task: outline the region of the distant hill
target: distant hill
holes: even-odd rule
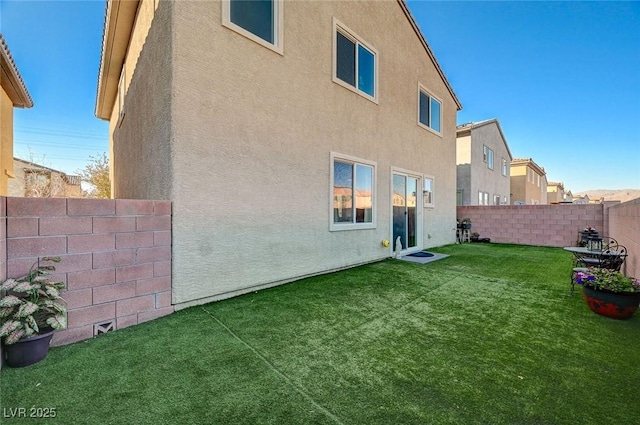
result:
[[[578,193],[574,193],[574,196],[583,196],[587,194],[591,200],[597,199],[604,198],[605,201],[618,201],[625,202],[633,199],[640,198],[640,189],[633,189],[613,190],[599,189],[597,190],[589,190],[582,192]]]

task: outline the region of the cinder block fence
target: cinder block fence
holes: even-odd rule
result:
[[[171,201],[133,200],[106,200],[51,198],[0,198],[0,276],[17,277],[26,274],[34,263],[45,256],[60,256],[62,261],[56,265],[55,279],[66,282],[67,287],[63,295],[68,305],[68,328],[54,335],[53,345],[62,345],[90,338],[101,333],[130,326],[172,313],[174,309],[171,303]]]

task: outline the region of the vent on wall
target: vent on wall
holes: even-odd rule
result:
[[[94,336],[97,336],[105,333],[110,332],[115,330],[115,322],[113,321],[108,321],[110,322],[106,322],[99,324],[94,324]]]

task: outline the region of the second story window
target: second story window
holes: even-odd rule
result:
[[[441,102],[431,95],[419,84],[419,114],[418,118],[419,124],[432,130],[438,133],[441,131]]]
[[[502,174],[503,176],[507,176],[508,174],[507,160],[503,158],[502,161]]]
[[[334,19],[334,76],[333,80],[337,83],[352,90],[377,103],[377,52],[370,46],[342,24]]]
[[[494,166],[493,158],[494,154],[492,150],[485,145],[483,145],[483,161],[488,164],[487,165],[488,168],[493,170]]]
[[[282,12],[282,0],[225,0],[223,3],[223,25],[258,43],[278,52],[282,54],[282,38],[281,34]]]

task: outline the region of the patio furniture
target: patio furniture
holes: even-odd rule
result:
[[[570,279],[570,294],[573,294],[574,289],[576,282],[576,274],[581,272],[586,273],[589,267],[593,267],[604,268],[619,271],[624,263],[628,255],[626,247],[619,245],[614,239],[608,238],[608,242],[607,246],[601,250],[594,251],[584,247],[565,247],[564,249],[573,253],[574,257],[574,266],[572,269]]]

